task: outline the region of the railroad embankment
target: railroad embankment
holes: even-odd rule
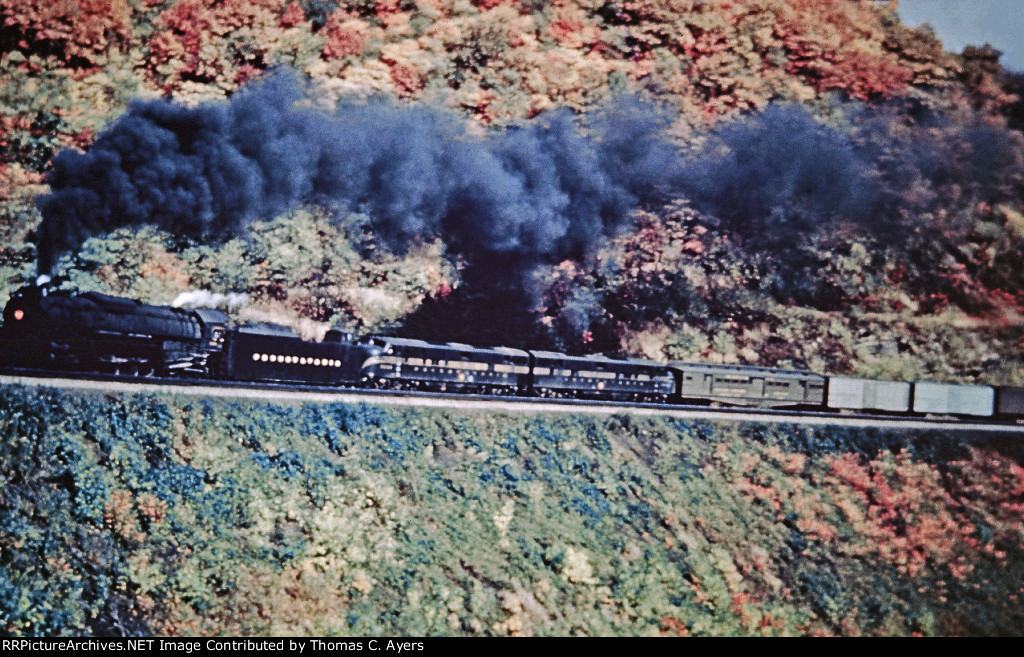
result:
[[[1024,620],[1019,601],[1024,583],[1024,449],[1010,437],[956,433],[704,422],[670,418],[491,412],[324,403],[278,405],[270,402],[52,391],[10,386],[0,389],[0,611],[4,635],[81,633],[386,635],[483,634],[513,635],[772,634],[1015,634]]]

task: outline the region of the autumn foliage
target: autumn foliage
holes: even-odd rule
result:
[[[7,43],[4,48],[24,53],[41,52],[54,55],[64,64],[73,68],[88,68],[104,64],[108,52],[128,48],[132,36],[133,16],[131,5],[127,0],[59,0],[55,2],[36,3],[17,0],[3,0],[0,4],[0,32]]]
[[[161,98],[181,106],[222,102],[270,71],[291,70],[307,93],[298,106],[326,111],[376,98],[420,107],[460,130],[434,152],[404,141],[410,167],[380,185],[394,191],[414,177],[430,178],[430,159],[453,145],[534,139],[555,115],[587,141],[616,99],[640,99],[666,116],[660,137],[671,176],[622,213],[627,220],[571,252],[542,251],[519,279],[475,285],[473,260],[448,230],[457,214],[397,245],[380,231],[373,204],[333,204],[306,197],[277,216],[248,217],[239,233],[205,243],[172,225],[128,227],[93,236],[56,264],[72,286],[167,304],[186,288],[236,294],[248,302],[228,309],[238,320],[283,323],[312,338],[333,326],[353,331],[656,359],[793,367],[872,378],[1024,385],[1024,78],[1002,67],[998,52],[981,44],[953,54],[927,29],[909,29],[883,3],[840,0],[469,0],[55,0],[0,0],[0,299],[37,276],[39,200],[51,191],[54,155],[65,149],[85,151],[135,101]],[[667,420],[436,417],[348,407],[256,408],[143,400],[89,400],[6,390],[0,412],[1,517],[0,602],[1,633],[638,634],[1010,634],[1021,630],[1024,461],[1013,443],[828,430],[690,425]],[[525,174],[506,178],[507,192],[551,182]],[[630,147],[626,122],[601,134]],[[191,162],[188,144],[166,147]]]

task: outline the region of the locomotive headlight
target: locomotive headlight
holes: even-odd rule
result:
[[[21,309],[17,309],[13,311],[13,316],[15,320],[19,320],[23,319],[25,312]]]

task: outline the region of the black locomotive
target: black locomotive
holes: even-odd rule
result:
[[[304,382],[326,385],[358,385],[364,362],[381,348],[353,342],[350,336],[332,330],[323,342],[306,342],[286,327],[267,324],[231,325],[228,316],[219,310],[174,308],[148,305],[132,300],[91,292],[77,295],[45,285],[24,287],[14,293],[5,308],[0,333],[0,364],[7,366],[134,375],[181,376],[235,380],[267,380]]]
[[[209,358],[222,350],[228,323],[228,315],[216,310],[189,310],[148,305],[137,301],[91,292],[76,296],[44,286],[27,286],[14,293],[4,310],[2,331],[5,359],[9,365],[117,373],[170,375],[179,372],[206,374],[209,370]]]
[[[869,380],[826,376],[806,371],[734,365],[611,359],[603,356],[573,356],[556,352],[523,350],[504,347],[484,348],[457,343],[437,344],[411,339],[375,335],[356,342],[349,334],[331,330],[322,342],[307,342],[286,327],[269,324],[231,324],[226,314],[216,310],[161,307],[97,293],[74,294],[44,285],[24,287],[13,294],[4,311],[0,337],[0,366],[140,375],[187,376],[222,380],[299,382],[320,385],[445,392],[622,401],[880,412],[1024,419],[1024,388]]]

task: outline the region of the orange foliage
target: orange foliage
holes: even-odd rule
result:
[[[138,543],[145,540],[146,534],[140,521],[139,512],[136,508],[134,495],[131,491],[124,489],[118,489],[113,492],[106,503],[103,516],[105,525],[114,531],[116,535],[128,543]],[[153,520],[162,519],[166,508],[166,503],[161,504],[157,499],[155,504],[150,501],[151,495],[145,495],[139,501],[144,516]]]
[[[905,451],[897,455],[885,454],[870,462],[855,454],[846,454],[832,458],[828,464],[830,471],[824,483],[834,489],[837,507],[862,541],[854,541],[846,546],[847,550],[863,556],[873,555],[912,577],[926,567],[947,566],[955,576],[963,569],[966,551],[973,546],[974,526],[968,519],[953,516],[938,470],[933,465],[912,461]]]
[[[143,278],[154,278],[164,281],[169,281],[172,289],[186,289],[190,283],[190,278],[187,270],[182,261],[174,255],[161,250],[155,250],[140,266],[139,275]]]
[[[0,202],[8,202],[19,192],[27,188],[44,183],[44,177],[42,173],[30,171],[15,163],[11,164],[0,161]]]

